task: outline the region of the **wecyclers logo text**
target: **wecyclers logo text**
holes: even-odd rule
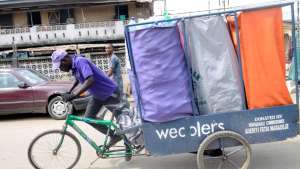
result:
[[[156,133],[160,140],[165,139],[170,139],[168,138],[175,139],[179,137],[183,138],[188,136],[195,137],[200,137],[203,135],[207,135],[220,130],[225,130],[224,125],[224,123],[216,123],[216,122],[208,124],[206,124],[208,123],[202,124],[199,122],[197,122],[196,125],[193,125],[189,127],[170,128],[158,130],[156,130]]]

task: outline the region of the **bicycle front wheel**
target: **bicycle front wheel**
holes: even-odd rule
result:
[[[30,162],[34,168],[39,169],[70,169],[74,167],[79,160],[81,153],[81,146],[79,141],[74,135],[69,132],[61,130],[50,130],[52,131],[47,131],[41,134],[34,138],[29,147],[28,152],[28,157]],[[63,141],[61,145],[62,146],[58,146],[61,140],[63,135],[64,135]]]

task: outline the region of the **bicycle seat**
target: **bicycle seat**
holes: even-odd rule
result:
[[[105,107],[111,111],[115,112],[119,112],[123,110],[126,106],[126,103],[122,102],[118,102],[120,103],[112,104],[105,105]]]

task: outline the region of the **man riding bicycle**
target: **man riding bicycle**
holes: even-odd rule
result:
[[[57,50],[53,52],[51,57],[52,61],[52,69],[59,69],[64,72],[72,71],[72,75],[76,78],[71,88],[68,93],[61,94],[65,101],[71,101],[78,96],[86,91],[88,91],[92,96],[89,101],[84,116],[88,118],[96,118],[96,116],[99,112],[103,105],[115,104],[120,102],[120,93],[117,86],[107,75],[88,59],[82,55],[74,54],[69,54],[63,50]],[[108,144],[108,148],[114,145],[121,140],[122,140],[122,136],[115,135],[114,131],[110,130],[109,134],[110,138],[110,142]],[[89,124],[97,130],[103,134],[107,134],[108,129],[106,126],[94,124]],[[78,89],[74,91],[74,89],[80,82],[83,85]],[[100,117],[102,119],[104,118],[101,114]],[[112,110],[109,111],[113,112]]]

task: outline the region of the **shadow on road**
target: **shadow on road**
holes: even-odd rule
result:
[[[128,169],[132,168],[139,169],[172,169],[176,168],[193,169],[197,168],[196,160],[196,156],[192,154],[180,154],[182,155],[171,156],[151,157],[138,157],[134,158],[129,162],[124,161],[124,159],[120,158],[122,159],[114,160],[112,163],[118,164],[117,165],[110,167],[106,167],[100,166],[98,165],[102,163],[97,163],[90,167],[85,169],[116,169],[114,168],[123,169]],[[178,160],[174,160],[174,158],[176,159]]]
[[[42,118],[46,119],[49,118],[50,120],[50,116],[47,114],[37,113],[33,114],[35,113],[29,113],[25,114],[21,114],[5,115],[1,115],[0,117],[0,121],[11,121],[20,120],[33,119],[40,118],[38,119]]]

